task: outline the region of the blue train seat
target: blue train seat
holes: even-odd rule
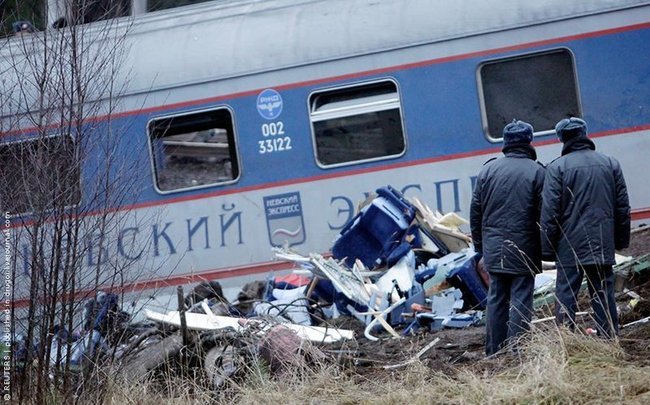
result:
[[[332,249],[333,257],[338,260],[345,258],[345,264],[351,268],[357,258],[369,269],[384,264],[388,256],[400,243],[402,237],[415,217],[415,208],[404,197],[401,193],[390,186],[386,186],[376,190],[378,196],[368,205],[361,210],[343,229],[336,240]]]
[[[479,254],[470,249],[466,249],[458,253],[453,254],[453,259],[446,264],[447,269],[446,276],[447,281],[453,286],[461,290],[463,294],[463,299],[465,303],[463,310],[470,309],[482,309],[486,308],[488,287],[484,283],[478,272],[477,267],[480,256]]]

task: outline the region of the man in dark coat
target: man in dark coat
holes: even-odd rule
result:
[[[491,276],[487,302],[486,355],[493,355],[520,334],[528,330],[531,317],[535,274],[541,271],[541,255],[538,223],[541,206],[541,196],[544,178],[544,167],[536,161],[536,151],[532,146],[533,128],[530,124],[520,121],[513,121],[503,129],[504,144],[503,149],[504,157],[492,159],[485,163],[477,178],[470,209],[470,226],[475,250],[483,255],[484,267]]]
[[[614,277],[612,266],[615,262],[615,250],[628,247],[630,236],[630,210],[626,185],[619,161],[595,151],[595,145],[587,136],[586,122],[578,118],[562,119],[556,126],[555,130],[563,145],[561,156],[549,164],[545,180],[541,220],[543,257],[548,260],[556,260],[557,268],[555,320],[561,324],[568,322],[573,328],[577,306],[576,298],[585,273],[600,336],[613,337],[618,331],[618,321],[614,293]]]

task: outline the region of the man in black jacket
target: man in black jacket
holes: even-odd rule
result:
[[[547,260],[556,260],[557,270],[555,315],[558,323],[563,324],[568,321],[571,328],[574,324],[577,305],[576,299],[585,273],[599,334],[610,338],[618,333],[618,321],[614,293],[614,277],[612,266],[615,262],[615,250],[628,247],[630,235],[630,210],[626,185],[619,162],[615,159],[596,152],[594,143],[587,137],[587,127],[585,122],[577,117],[560,120],[555,129],[563,144],[562,155],[548,165],[545,181],[541,222],[542,255]]]
[[[536,151],[531,145],[534,130],[530,124],[520,121],[513,121],[503,129],[504,144],[503,149],[504,157],[492,159],[485,163],[476,180],[470,211],[470,226],[475,250],[483,255],[484,266],[490,276],[490,283],[487,302],[486,355],[493,355],[506,345],[508,339],[512,340],[528,329],[531,318],[535,274],[541,271],[541,255],[538,225],[544,176],[544,167],[536,161]]]

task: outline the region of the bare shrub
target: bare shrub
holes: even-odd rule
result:
[[[123,141],[128,124],[112,120],[120,97],[127,86],[129,76],[123,61],[127,52],[125,42],[130,26],[130,22],[92,17],[95,24],[84,24],[93,1],[65,1],[65,23],[58,28],[23,34],[5,40],[2,44],[2,76],[0,96],[2,142],[0,146],[0,207],[10,214],[12,227],[10,232],[12,300],[11,322],[15,355],[12,360],[14,398],[22,402],[71,401],[89,386],[98,401],[108,376],[103,368],[112,356],[103,340],[112,331],[104,330],[99,341],[93,338],[97,326],[86,318],[84,341],[76,340],[71,333],[81,327],[84,301],[95,298],[99,289],[118,290],[135,276],[137,245],[124,246],[125,253],[117,258],[108,254],[108,246],[114,246],[123,224],[149,220],[134,217],[129,210],[119,210],[137,201],[139,179],[142,172],[125,154],[125,148],[146,153],[145,140]],[[74,359],[77,352],[83,352],[81,358]],[[105,10],[109,18],[114,10]],[[94,319],[97,313],[88,314]]]

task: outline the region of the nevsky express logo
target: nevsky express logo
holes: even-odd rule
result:
[[[301,244],[305,242],[304,222],[300,196],[299,192],[287,193],[263,197],[269,240],[272,246],[292,246]]]

